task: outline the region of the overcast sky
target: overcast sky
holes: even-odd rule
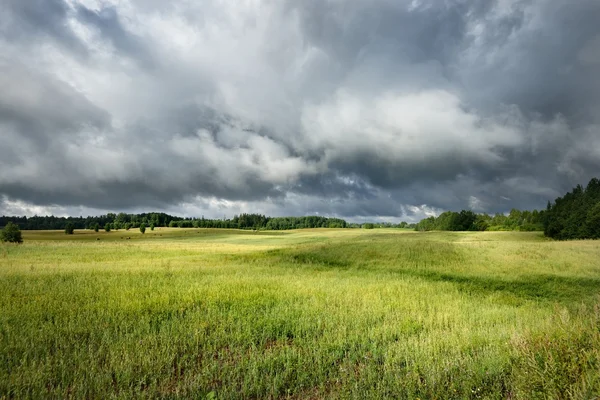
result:
[[[184,216],[229,217],[241,212],[258,212],[273,216],[317,214],[356,220],[414,221],[441,210],[469,209],[490,212],[539,208],[576,185],[600,174],[600,2],[596,0],[332,0],[165,1],[161,0],[0,0],[0,215],[94,215],[112,211],[164,211]]]

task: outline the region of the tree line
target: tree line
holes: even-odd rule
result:
[[[470,210],[463,210],[459,212],[449,211],[441,213],[438,217],[432,216],[422,220],[415,225],[415,230],[420,231],[442,230],[443,231],[512,231],[516,230],[523,231],[539,231],[543,230],[544,212],[536,210],[530,211],[521,211],[513,208],[507,215],[498,213],[492,216],[485,213],[475,213]]]
[[[96,217],[57,217],[53,216],[15,217],[0,216],[0,227],[9,227],[5,234],[11,237],[18,230],[63,230],[67,233],[73,233],[74,229],[112,230],[138,228],[144,233],[146,226],[152,230],[156,227],[170,227],[252,229],[283,230],[309,228],[361,228],[368,229],[388,227],[392,228],[413,228],[418,231],[440,230],[445,231],[496,231],[500,230],[539,231],[543,230],[546,236],[560,240],[571,239],[600,239],[600,180],[593,177],[585,188],[579,184],[570,192],[552,202],[548,202],[546,210],[521,211],[513,208],[507,215],[498,213],[492,216],[484,213],[479,214],[469,210],[443,212],[437,217],[433,216],[426,218],[414,225],[403,222],[398,224],[384,223],[349,223],[342,219],[317,216],[291,217],[270,217],[260,214],[239,214],[230,219],[183,218],[163,213],[144,213],[140,214],[112,213]]]
[[[430,217],[422,220],[416,224],[415,230],[422,231],[438,230],[451,231],[481,231],[498,230],[543,231],[546,236],[558,240],[581,239],[600,239],[600,179],[592,178],[585,188],[581,185],[577,185],[573,190],[547,204],[546,210],[520,211],[513,208],[508,215],[502,214],[496,214],[492,216],[485,214],[477,214],[469,210],[463,210],[459,212],[447,211],[436,217]]]
[[[596,239],[600,238],[600,180],[593,177],[585,188],[578,184],[571,192],[566,193],[563,197],[559,197],[552,203],[549,202],[545,211],[544,230],[545,235],[549,237],[561,240],[574,239]]]
[[[179,217],[163,213],[143,213],[139,214],[113,213],[108,214],[99,216],[76,217],[36,216],[31,217],[7,216],[0,217],[0,226],[6,226],[10,221],[23,230],[65,230],[66,228],[81,229],[93,229],[98,226],[100,230],[108,227],[111,229],[120,229],[139,228],[142,223],[146,226],[168,226],[171,221],[183,219]]]
[[[123,229],[128,230],[132,228],[176,227],[187,228],[214,228],[283,230],[309,228],[346,228],[352,226],[342,219],[317,216],[291,217],[270,217],[260,214],[245,214],[236,215],[230,219],[185,218],[162,213],[145,213],[139,214],[110,213],[100,216],[76,217],[36,216],[30,217],[0,216],[0,227],[6,226],[10,221],[22,230],[65,230],[69,235],[75,229],[91,229],[96,231],[103,230],[109,231]]]
[[[190,219],[174,220],[169,223],[169,227],[174,227],[215,228],[250,229],[284,230],[310,228],[346,228],[350,225],[343,219],[318,216],[290,217],[270,217],[260,214],[245,214],[236,215],[231,219],[218,220],[201,218],[197,219],[194,218]]]

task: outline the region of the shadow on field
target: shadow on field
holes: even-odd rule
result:
[[[454,283],[462,292],[474,295],[487,295],[497,292],[507,293],[525,299],[535,299],[565,302],[582,300],[599,294],[600,280],[580,277],[566,277],[544,274],[532,275],[514,280],[506,280],[494,278],[480,277],[441,273],[433,271],[421,271],[407,270],[400,273],[429,281]]]
[[[512,298],[554,301],[563,303],[576,302],[596,296],[600,293],[600,279],[581,277],[568,277],[549,274],[520,275],[514,279],[485,275],[485,271],[479,274],[469,267],[473,264],[473,255],[454,243],[423,240],[399,240],[398,235],[387,236],[382,235],[375,240],[358,239],[344,242],[271,250],[264,253],[254,261],[267,265],[290,266],[310,269],[316,271],[338,270],[369,274],[388,274],[392,276],[407,276],[431,282],[442,282],[454,284],[458,290],[476,296],[486,296],[503,293]],[[456,271],[464,270],[464,274]]]

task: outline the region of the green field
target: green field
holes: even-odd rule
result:
[[[588,399],[600,396],[600,241],[555,242],[544,239],[541,233],[497,232],[465,233],[435,232],[420,233],[393,229],[324,229],[278,232],[161,228],[144,235],[131,231],[61,233],[24,231],[24,245],[0,244],[0,398],[142,398],[385,398],[496,398],[500,399],[567,398]]]

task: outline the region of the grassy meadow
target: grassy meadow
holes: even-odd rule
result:
[[[600,397],[600,241],[548,241],[538,232],[414,232],[395,229],[320,229],[283,232],[161,228],[142,234],[138,231],[92,232],[24,231],[24,245],[0,244],[0,398],[287,398],[291,399],[350,398],[462,399],[467,398],[514,399],[591,399]]]

